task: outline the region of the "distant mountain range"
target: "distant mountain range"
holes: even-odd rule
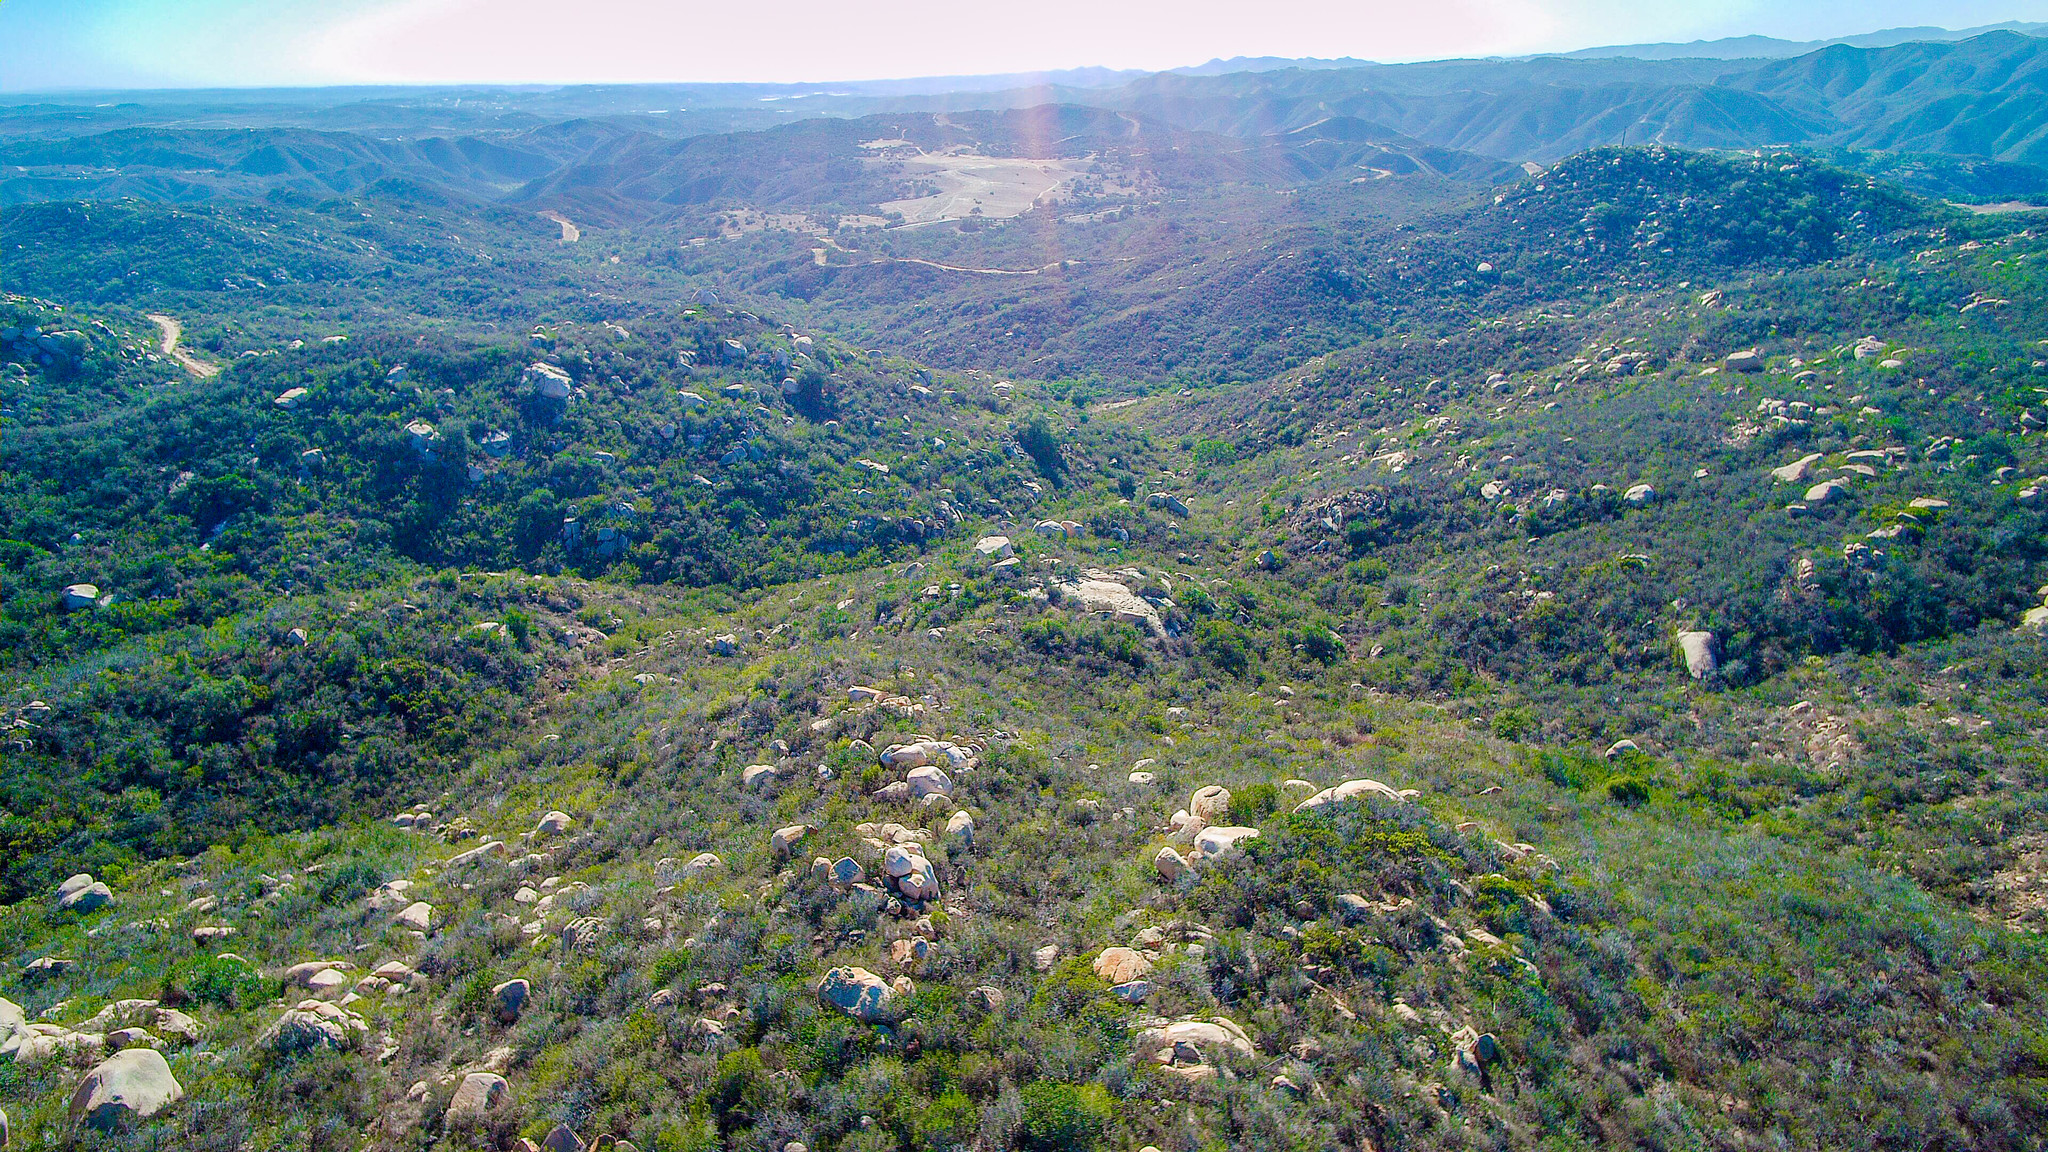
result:
[[[1926,152],[2034,164],[2048,163],[2048,39],[1996,30],[1962,41],[1915,41],[1882,49],[1836,44],[1793,58],[1775,61],[1551,57],[1514,61],[1461,61],[1342,70],[1238,73],[1208,77],[1157,75],[1117,89],[1067,95],[1077,102],[1104,104],[1184,128],[1242,136],[1284,133],[1335,115],[1363,120],[1426,143],[1514,162],[1547,163],[1597,145],[1660,143],[1706,149],[1790,145]]]
[[[1780,60],[1612,49],[1562,56],[1379,65],[1350,60],[1234,59],[1171,72],[1132,75],[1105,70],[821,86],[677,85],[171,93],[89,101],[77,96],[0,106],[0,202],[122,197],[184,202],[290,192],[319,196],[353,193],[393,179],[476,201],[561,202],[599,222],[654,218],[723,197],[849,211],[890,197],[860,177],[861,140],[905,134],[993,155],[1042,157],[1137,151],[1165,179],[1292,188],[1382,172],[1421,173],[1486,184],[1603,144],[1661,144],[1709,150],[1793,146],[1829,152],[1841,164],[1883,152],[1867,170],[1903,176],[1926,192],[1970,197],[2048,195],[2048,41],[2021,24],[1957,40],[1940,30],[1893,30],[1854,40],[1925,36],[1878,48],[1840,42]],[[1708,48],[1748,51],[1747,42],[1721,41]]]
[[[1790,58],[1835,45],[1868,48],[1890,47],[1913,42],[1940,42],[1964,40],[1992,31],[2010,31],[2032,36],[2048,35],[2048,23],[2007,22],[1959,30],[1923,26],[1882,30],[1866,34],[1811,41],[1792,41],[1756,35],[1679,43],[1655,43],[1597,47],[1556,54],[1568,59],[1597,59],[1628,58],[1645,60]]]

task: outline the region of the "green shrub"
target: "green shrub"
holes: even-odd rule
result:
[[[465,1015],[481,1015],[489,1008],[491,1001],[491,991],[496,981],[488,972],[477,972],[470,976],[458,992],[455,1005],[458,1012]]]
[[[1204,439],[1196,442],[1193,451],[1194,464],[1201,467],[1226,466],[1234,462],[1236,458],[1236,452],[1232,445],[1220,439]]]
[[[1538,731],[1538,721],[1532,708],[1524,706],[1504,709],[1494,715],[1491,726],[1493,734],[1500,739],[1518,741],[1524,740]]]
[[[974,1102],[956,1086],[945,1090],[914,1116],[912,1126],[917,1146],[925,1148],[964,1147],[971,1144],[978,1128],[979,1114]]]
[[[1274,785],[1264,782],[1258,782],[1232,793],[1228,809],[1231,822],[1240,825],[1255,825],[1260,819],[1276,810],[1279,799],[1279,791]]]
[[[771,1099],[772,1090],[767,1071],[757,1049],[745,1048],[726,1054],[717,1062],[712,1084],[706,1093],[708,1106],[721,1132],[728,1134],[752,1126],[763,1107]]]
[[[319,878],[318,899],[321,904],[331,907],[349,903],[384,883],[384,874],[377,866],[366,860],[355,858],[342,863],[321,873]]]
[[[1077,1085],[1051,1081],[1037,1081],[1022,1089],[1023,1121],[1020,1146],[1028,1152],[1085,1152],[1094,1148],[1109,1124],[1112,1106],[1108,1093],[1098,1085]]]
[[[659,955],[649,967],[648,978],[651,984],[657,988],[666,986],[690,969],[692,958],[688,949],[677,948],[666,951]]]
[[[234,1010],[270,996],[275,987],[247,964],[237,960],[214,957],[196,957],[179,963],[165,973],[160,983],[160,998],[168,1005],[205,1004]]]
[[[1220,619],[1206,619],[1197,625],[1195,631],[1196,646],[1203,658],[1228,674],[1241,676],[1248,670],[1252,657],[1252,649],[1244,631],[1235,624]]]
[[[1630,806],[1635,806],[1646,802],[1649,797],[1649,789],[1644,783],[1630,776],[1619,776],[1607,782],[1606,789],[1609,798],[1618,803]]]

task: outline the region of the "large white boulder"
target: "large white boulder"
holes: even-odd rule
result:
[[[888,768],[911,769],[932,765],[955,770],[972,766],[977,759],[973,751],[943,740],[921,740],[909,744],[891,745],[878,755],[879,762]]]
[[[524,371],[523,382],[542,398],[554,400],[566,400],[573,394],[573,381],[566,371],[556,366],[541,362],[534,362]]]
[[[908,744],[890,746],[879,754],[879,760],[884,766],[891,767],[910,768],[921,767],[931,762],[932,754],[931,746],[925,742],[915,742]]]
[[[938,899],[942,892],[935,870],[928,859],[920,855],[917,859],[917,867],[913,872],[896,880],[897,891],[907,900],[924,902]]]
[[[949,817],[945,830],[946,837],[960,848],[971,849],[973,845],[976,823],[965,810],[955,812]]]
[[[1159,1027],[1144,1029],[1138,1033],[1135,1049],[1141,1059],[1158,1059],[1162,1056],[1170,1056],[1174,1049],[1183,1045],[1196,1049],[1226,1049],[1248,1056],[1254,1054],[1254,1048],[1242,1027],[1224,1017],[1188,1018]]]
[[[67,611],[89,609],[96,606],[100,593],[97,586],[89,583],[75,583],[64,587],[62,594],[62,604]]]
[[[1155,965],[1143,953],[1131,948],[1118,946],[1105,949],[1093,962],[1092,969],[1096,975],[1113,985],[1121,985],[1148,975]]]
[[[864,968],[843,965],[828,972],[819,985],[818,994],[821,1003],[864,1023],[874,1024],[891,1023],[895,1020],[897,1007],[892,987],[878,975]]]
[[[906,774],[905,781],[909,786],[912,796],[920,799],[932,795],[951,796],[954,784],[944,770],[935,764],[927,764],[912,769]]]
[[[1838,477],[1821,482],[1807,489],[1803,497],[1804,501],[1810,505],[1825,505],[1848,493],[1849,487],[1848,482]]]
[[[1679,632],[1676,638],[1688,672],[1693,679],[1700,679],[1714,672],[1718,668],[1716,636],[1710,631],[1689,630]]]
[[[1387,785],[1378,781],[1365,778],[1360,778],[1347,781],[1316,793],[1297,804],[1295,812],[1310,811],[1371,796],[1377,796],[1391,802],[1404,802],[1409,798]]]
[[[445,862],[445,867],[450,870],[481,862],[490,857],[495,857],[502,860],[508,857],[510,850],[508,845],[493,838],[486,838],[483,842],[451,857]]]
[[[1153,636],[1163,636],[1165,631],[1156,609],[1123,583],[1107,578],[1107,574],[1090,571],[1081,578],[1062,581],[1055,586],[1062,605],[1081,612],[1109,615],[1115,620],[1141,627]]]
[[[481,1120],[509,1096],[509,1085],[503,1076],[486,1072],[472,1072],[465,1076],[453,1095],[444,1117],[450,1123],[476,1122]]]
[[[1813,465],[1823,457],[1820,453],[1810,453],[1790,463],[1771,469],[1770,474],[1775,481],[1783,483],[1797,483],[1803,481],[1809,474]]]
[[[1236,826],[1209,826],[1195,834],[1192,841],[1192,856],[1197,861],[1211,860],[1226,854],[1237,848],[1242,842],[1259,837],[1260,833],[1256,828]]]
[[[302,989],[312,989],[315,977],[325,972],[346,967],[345,962],[332,960],[297,962],[284,970],[281,978],[289,985]]]
[[[19,1005],[0,996],[0,1045],[4,1045],[12,1036],[26,1028],[27,1020],[24,1012]]]
[[[70,1122],[103,1130],[115,1129],[153,1115],[184,1097],[184,1092],[162,1055],[150,1047],[135,1047],[116,1053],[94,1068],[74,1092],[69,1107]]]
[[[1010,539],[1006,536],[994,535],[981,538],[975,545],[975,552],[986,559],[1006,559],[1015,554]]]
[[[914,901],[929,901],[937,898],[941,891],[935,870],[916,843],[891,845],[884,853],[883,871],[890,887],[906,899]]]
[[[334,999],[346,994],[353,982],[345,972],[337,968],[329,968],[314,974],[306,985],[307,989],[321,999]]]
[[[1209,785],[1198,789],[1193,793],[1186,810],[1191,818],[1205,826],[1224,818],[1228,813],[1232,794],[1220,785]]]

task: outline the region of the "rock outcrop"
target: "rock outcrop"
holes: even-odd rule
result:
[[[1138,626],[1154,637],[1165,636],[1164,625],[1155,606],[1104,571],[1090,570],[1078,577],[1059,581],[1051,587],[1061,605],[1077,612],[1107,615],[1120,622]]]
[[[106,884],[98,881],[89,873],[80,873],[70,877],[57,887],[56,894],[59,908],[70,911],[83,912],[94,911],[112,902],[112,892]]]
[[[1820,453],[1812,453],[1792,462],[1772,469],[1769,474],[1775,481],[1783,483],[1797,483],[1802,481],[1808,476],[1813,465],[1823,457]]]
[[[258,1037],[258,1044],[267,1050],[281,1054],[292,1054],[321,1049],[340,1051],[350,1049],[367,1030],[367,1026],[361,1018],[334,1004],[323,1000],[307,999],[288,1010]]]

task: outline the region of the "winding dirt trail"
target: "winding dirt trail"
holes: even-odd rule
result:
[[[541,217],[559,225],[561,232],[561,242],[566,243],[577,243],[580,239],[580,228],[565,216],[555,210],[546,210],[536,214]]]
[[[161,314],[151,314],[147,317],[159,328],[161,335],[160,347],[163,354],[173,359],[194,375],[203,379],[211,378],[220,374],[221,367],[202,360],[179,346],[183,326],[174,318]]]
[[[987,276],[1036,276],[1048,273],[1058,268],[1061,263],[1056,261],[1037,268],[1019,269],[988,268],[951,265],[923,258],[890,256],[868,256],[855,261],[851,266],[897,263],[915,264],[946,271]],[[852,256],[863,255],[845,249],[831,237],[820,235],[819,239],[823,246],[812,248],[814,264],[818,266],[828,266],[828,249]]]

